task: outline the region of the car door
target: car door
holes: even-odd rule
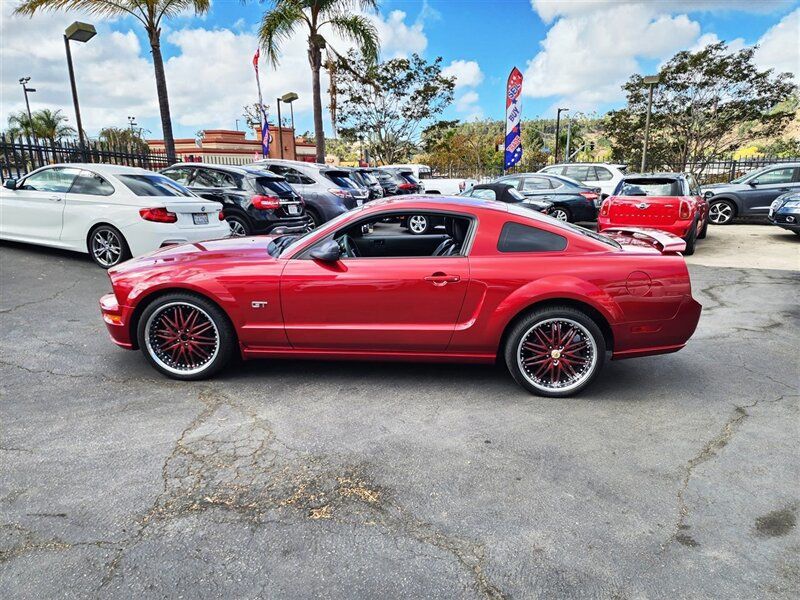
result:
[[[304,251],[300,257],[289,260],[281,279],[281,303],[287,336],[293,347],[300,349],[351,352],[439,352],[445,350],[453,334],[469,280],[469,265],[467,256],[385,257],[343,258],[332,264],[308,258]]]
[[[49,167],[37,171],[20,181],[14,190],[3,188],[0,215],[0,231],[5,236],[37,242],[58,244],[62,231],[65,195],[80,170],[74,168],[58,167]]]
[[[778,196],[791,190],[796,180],[796,167],[779,167],[765,171],[748,182],[746,187],[740,194],[743,204],[746,213],[764,213],[768,212],[771,202]]]
[[[136,211],[122,209],[118,197],[114,198],[115,188],[107,180],[97,173],[81,168],[65,196],[61,240],[65,246],[78,250],[85,251],[87,247],[86,239],[91,226],[100,220],[113,223],[119,227],[126,225],[128,221],[132,220],[132,215],[136,215]]]
[[[547,201],[551,200],[553,195],[553,187],[549,178],[541,176],[527,176],[523,178],[521,188],[518,188],[521,193],[528,198]]]
[[[190,190],[205,199],[227,204],[227,194],[238,189],[238,187],[233,177],[228,174],[215,169],[198,167],[195,172],[191,182]]]

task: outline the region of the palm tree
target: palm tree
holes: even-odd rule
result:
[[[322,50],[327,49],[339,56],[321,33],[326,27],[343,39],[354,42],[366,60],[376,61],[379,50],[379,42],[376,28],[367,18],[352,13],[353,9],[377,10],[377,0],[273,0],[273,8],[263,15],[259,32],[260,42],[273,66],[278,66],[281,43],[287,41],[298,28],[308,33],[308,55],[312,73],[312,90],[317,162],[325,162],[325,142],[322,117],[322,105],[320,83],[320,70],[322,66]]]
[[[43,139],[52,142],[58,141],[63,138],[75,135],[76,131],[73,127],[65,124],[68,119],[60,110],[41,109],[33,112],[33,121],[34,131],[39,139]]]
[[[74,128],[65,124],[69,119],[60,110],[41,109],[33,112],[31,120],[25,111],[12,114],[8,119],[9,131],[14,138],[20,135],[30,138],[32,137],[52,142],[58,141],[63,138],[72,136],[77,132]]]
[[[152,53],[163,135],[168,160],[174,163],[176,158],[164,65],[160,47],[161,25],[164,20],[182,14],[189,10],[197,14],[205,14],[209,9],[211,0],[24,0],[15,10],[15,14],[32,16],[37,12],[49,10],[75,10],[110,18],[132,16],[143,25],[147,33]]]

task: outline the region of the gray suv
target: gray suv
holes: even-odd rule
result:
[[[773,200],[783,194],[793,191],[800,191],[800,163],[790,163],[774,164],[751,171],[727,184],[706,185],[701,187],[701,193],[709,203],[709,221],[713,224],[729,224],[735,216],[767,215]]]
[[[265,169],[282,176],[304,198],[306,211],[313,221],[315,227],[351,209],[361,205],[369,199],[369,191],[352,179],[350,169],[314,163],[277,159],[262,159],[252,165]]]

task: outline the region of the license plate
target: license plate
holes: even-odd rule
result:
[[[206,213],[193,213],[193,221],[195,225],[206,225],[209,223],[208,214]]]
[[[295,205],[288,205],[287,210],[288,210],[288,214],[295,215],[300,213],[300,209],[299,206]]]

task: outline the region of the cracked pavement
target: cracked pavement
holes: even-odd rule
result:
[[[685,349],[676,354],[610,363],[593,386],[575,399],[557,400],[532,397],[516,386],[502,367],[446,365],[261,361],[240,364],[211,382],[179,383],[159,377],[139,354],[118,349],[107,338],[96,300],[110,288],[106,275],[83,256],[3,242],[0,246],[0,597],[352,598],[356,597],[527,598],[578,597],[615,598],[795,598],[800,591],[800,536],[795,522],[800,509],[799,272],[690,265],[695,295],[705,307],[698,331]],[[695,258],[713,252],[714,228]],[[798,252],[794,236],[789,236],[786,251]]]

